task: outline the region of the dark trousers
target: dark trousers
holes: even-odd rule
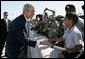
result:
[[[5,35],[1,37],[1,48],[0,46],[1,50],[1,54],[2,56],[2,52],[6,41],[7,35],[8,32],[7,31]]]
[[[1,54],[2,56],[2,52],[4,47],[5,42],[5,38],[4,38],[2,39],[1,40],[1,48],[0,46],[1,50]]]
[[[68,52],[63,52],[65,58],[74,58],[79,54],[81,53],[78,51],[75,52],[74,52],[66,53]]]

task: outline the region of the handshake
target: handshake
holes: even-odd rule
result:
[[[55,39],[50,39],[48,40],[40,41],[40,45],[45,45],[52,44],[50,43],[55,41]]]

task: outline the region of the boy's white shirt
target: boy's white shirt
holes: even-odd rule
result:
[[[84,43],[83,42],[83,40],[81,35],[83,35],[81,33],[76,26],[73,26],[72,29],[69,30],[69,28],[67,29],[63,36],[63,37],[65,40],[65,47],[68,48],[72,48],[76,45]]]

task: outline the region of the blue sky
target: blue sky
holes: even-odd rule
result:
[[[22,14],[24,4],[31,4],[35,6],[35,15],[38,14],[42,14],[45,8],[47,7],[48,8],[56,11],[56,17],[57,15],[61,15],[65,16],[65,6],[68,4],[74,4],[75,5],[77,14],[82,13],[83,13],[83,11],[81,7],[83,4],[84,6],[84,1],[1,1],[1,18],[3,18],[3,15],[4,11],[7,11],[9,14],[8,18],[12,20],[21,14]],[[46,11],[50,14],[49,15],[52,13],[48,11]],[[34,17],[35,19],[35,16]]]

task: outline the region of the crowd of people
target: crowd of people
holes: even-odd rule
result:
[[[53,10],[51,10],[47,8],[44,10],[44,14],[43,15],[41,14],[36,15],[36,18],[32,20],[31,21],[31,30],[36,30],[38,34],[41,34],[45,36],[49,39],[55,38],[59,38],[63,36],[65,30],[64,29],[65,27],[63,21],[64,23],[64,16],[61,15],[55,16],[55,11]],[[48,17],[48,13],[45,11],[49,11],[52,12],[52,15],[49,15]],[[60,45],[65,46],[63,44]],[[54,43],[54,42],[53,41],[53,43]]]
[[[57,15],[56,17],[55,12],[54,10],[51,10],[47,8],[44,10],[44,14],[40,14],[36,15],[36,17],[32,22],[31,27],[32,25],[31,30],[35,30],[39,33],[37,34],[41,34],[45,36],[50,39],[57,38],[59,38],[63,36],[65,31],[66,31],[67,28],[64,24],[64,22],[65,18],[64,20],[65,17],[61,15]],[[77,24],[76,25],[79,30],[82,34],[83,41],[84,39],[84,19],[79,17],[77,18],[79,18]],[[66,15],[68,13],[72,13],[76,14],[76,10],[75,6],[71,4],[67,4],[65,7]],[[57,45],[64,47],[64,43],[65,42],[56,44]],[[52,15],[47,15],[49,14],[45,11],[49,11],[52,12]],[[84,10],[84,6],[83,8],[84,4],[82,7],[83,11]]]
[[[34,11],[34,6],[29,4],[25,4],[23,10],[23,14],[18,17],[12,21],[9,21],[8,17],[7,19],[8,13],[9,12],[4,12],[4,19],[1,19],[1,36],[2,34],[1,39],[1,53],[5,44],[6,49],[6,53],[5,55],[9,58],[27,58],[26,53],[27,53],[26,49],[27,45],[34,47],[35,47],[37,43],[43,44],[42,45],[47,43],[48,44],[52,44],[51,49],[55,45],[67,48],[67,49],[60,54],[59,55],[59,59],[60,57],[64,58],[62,57],[68,58],[72,58],[76,57],[76,56],[81,53],[79,53],[79,50],[83,48],[84,47],[80,44],[82,43],[79,41],[83,39],[84,42],[84,19],[85,18],[81,18],[77,15],[75,6],[72,4],[67,4],[65,7],[66,14],[65,17],[61,15],[57,15],[56,17],[55,13],[56,13],[55,11],[48,8],[45,9],[43,14],[37,14],[35,18],[36,19],[32,19],[32,18],[34,15],[35,9]],[[37,31],[37,33],[45,36],[50,40],[41,42],[37,41],[33,41],[29,39],[27,38],[29,38],[29,34],[26,34],[30,32],[29,31],[28,29]],[[50,15],[45,11],[49,11],[53,13]],[[82,7],[83,11],[84,9],[83,5]],[[58,43],[55,42],[59,41],[58,42]],[[24,53],[21,52],[24,51]],[[31,19],[30,21],[28,20]],[[6,41],[6,45],[5,43]]]

